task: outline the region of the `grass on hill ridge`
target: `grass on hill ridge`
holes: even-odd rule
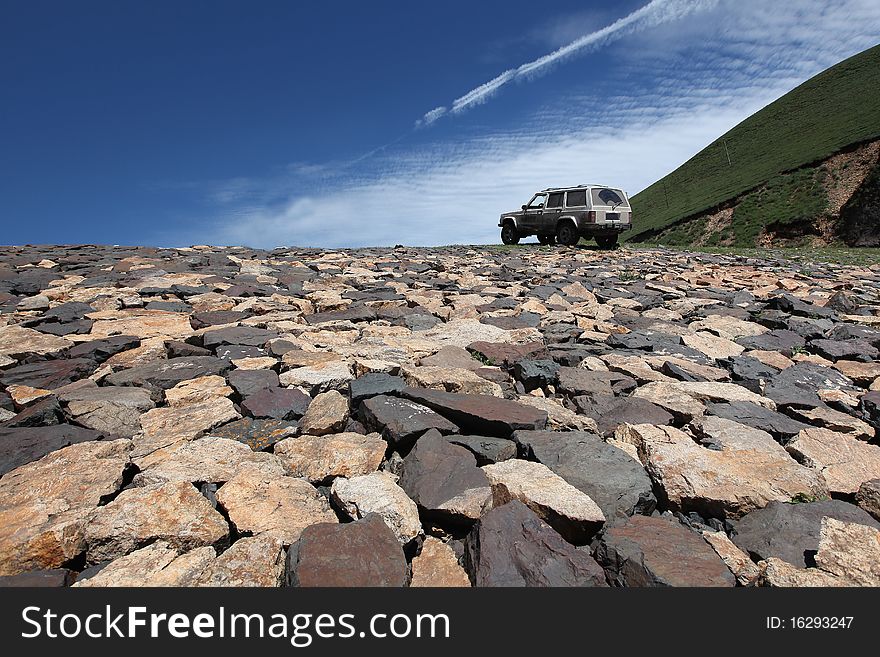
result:
[[[850,145],[880,137],[880,46],[875,46],[822,72],[743,121],[667,176],[649,186],[631,199],[637,229],[624,238],[630,240],[647,231],[659,229],[681,219],[712,208],[770,180],[779,174],[819,161]],[[748,225],[736,229],[744,235],[755,231],[757,223],[771,216],[777,221],[779,208],[768,206],[749,216]]]

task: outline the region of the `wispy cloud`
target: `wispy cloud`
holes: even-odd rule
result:
[[[877,43],[880,32],[880,5],[874,0],[792,0],[778,5],[761,0],[719,0],[716,6],[683,20],[661,23],[640,33],[638,47],[614,47],[614,67],[599,85],[564,98],[554,92],[553,101],[526,116],[516,115],[515,128],[486,130],[443,140],[439,129],[433,142],[416,145],[408,141],[373,154],[369,167],[354,167],[322,179],[323,185],[284,189],[284,181],[269,181],[273,198],[235,202],[243,183],[231,180],[226,202],[215,192],[218,216],[210,242],[270,247],[285,244],[344,247],[366,245],[476,243],[497,242],[497,216],[521,203],[538,187],[604,181],[635,193],[679,165],[725,131],[799,83],[840,60]],[[177,244],[206,241],[204,228],[174,238]]]
[[[576,55],[581,54],[629,34],[668,22],[679,20],[690,14],[710,8],[717,4],[717,0],[652,0],[648,4],[602,28],[580,37],[548,54],[513,69],[508,69],[491,80],[478,86],[453,101],[449,113],[459,114],[477,105],[485,103],[504,86],[514,81],[536,78],[547,73],[557,64]],[[415,125],[431,125],[447,113],[446,107],[440,107],[427,112]]]

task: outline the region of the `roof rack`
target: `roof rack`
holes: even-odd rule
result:
[[[541,190],[542,192],[559,191],[573,189],[577,189],[591,187],[601,187],[612,188],[609,186],[593,183],[589,184],[583,184],[574,186],[556,187],[551,187]]]

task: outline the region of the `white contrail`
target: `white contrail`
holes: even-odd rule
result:
[[[584,50],[602,45],[628,34],[664,23],[680,19],[687,15],[716,5],[718,0],[651,0],[648,4],[607,26],[577,39],[553,52],[513,69],[507,70],[492,80],[477,87],[452,102],[450,110],[442,106],[430,111],[416,122],[416,126],[431,125],[447,113],[458,114],[476,105],[484,103],[496,93],[500,88],[517,79],[532,79],[541,75],[556,63]]]

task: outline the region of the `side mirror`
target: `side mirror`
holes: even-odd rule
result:
[[[524,203],[521,207],[521,208],[524,212],[527,208],[527,205],[525,204]]]

